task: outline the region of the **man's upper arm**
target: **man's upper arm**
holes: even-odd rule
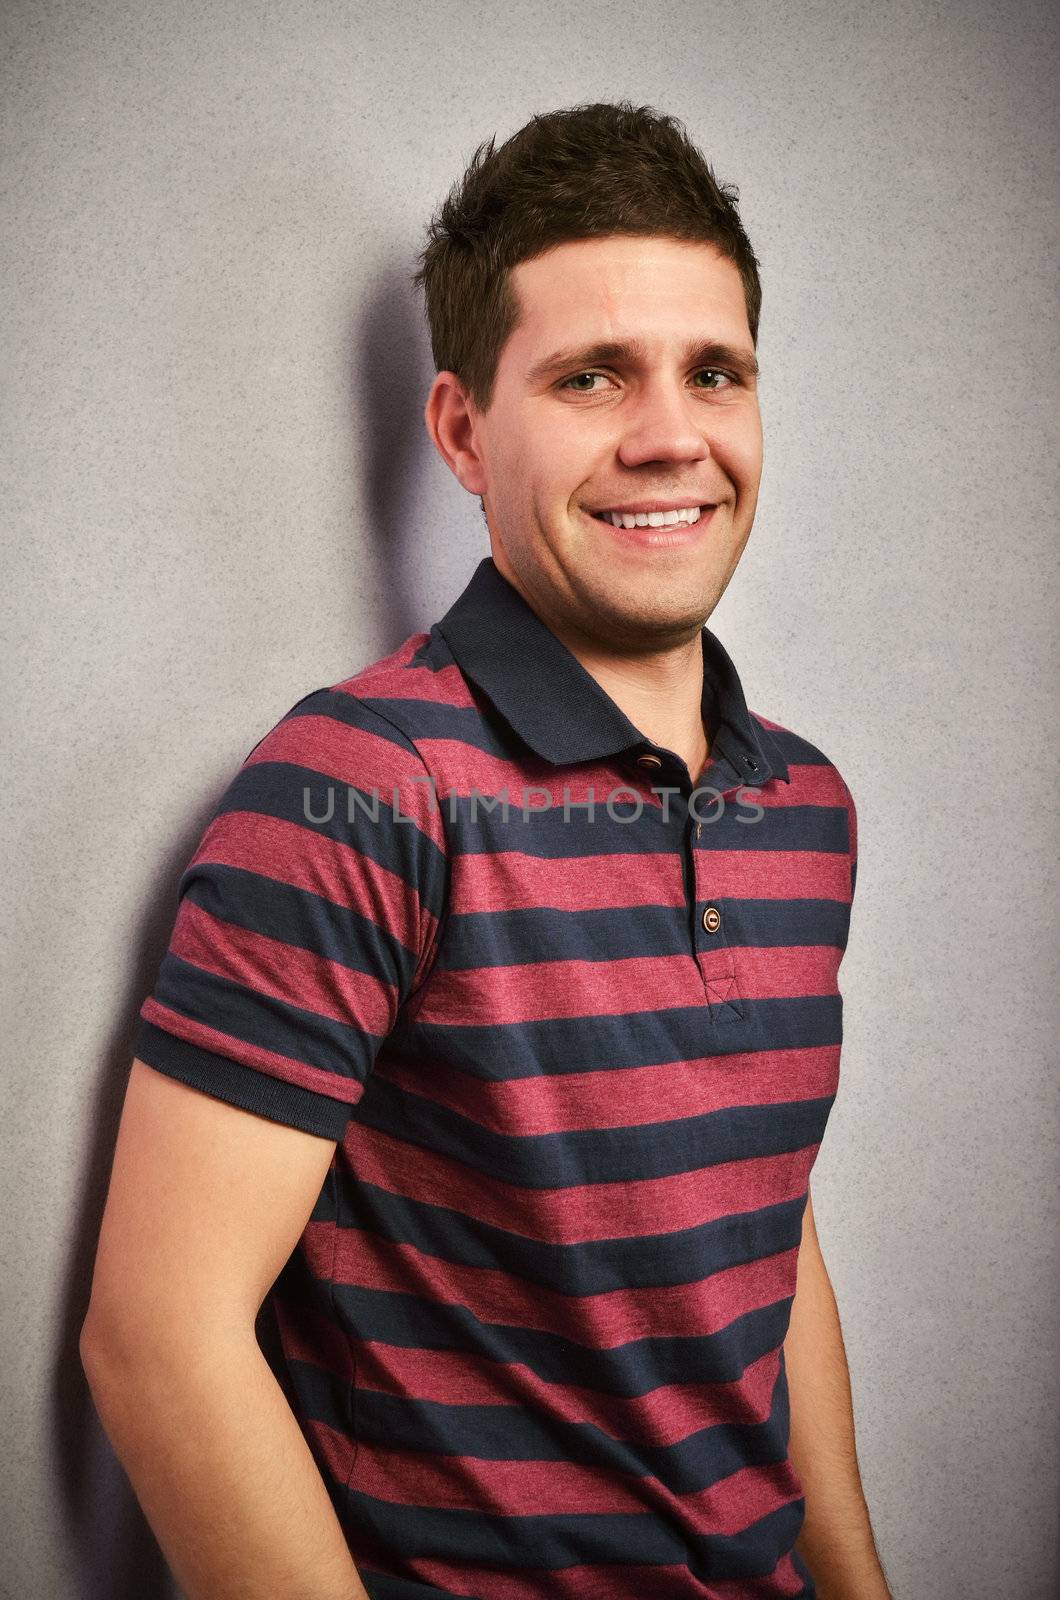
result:
[[[252,1320],[305,1229],[344,1129],[401,1006],[430,961],[445,893],[446,861],[440,815],[424,785],[425,767],[414,744],[382,714],[346,691],[321,690],[304,697],[250,752],[223,797],[179,883],[177,918],[154,991],[144,1002],[99,1246],[89,1321],[95,1336],[162,1337],[174,1318]],[[387,803],[392,789],[401,799],[396,813]]]
[[[133,1059],[100,1236],[84,1338],[122,1356],[184,1338],[190,1329],[252,1330],[258,1310],[305,1228],[329,1170],[336,1142],[254,1114],[169,1077]]]
[[[343,690],[319,690],[304,698],[254,747],[228,787],[179,882],[177,917],[153,992],[144,1002],[132,1054],[158,1071],[239,1107],[325,1138],[341,1138],[385,1037],[394,1027],[401,1006],[429,967],[446,892],[448,870],[444,831],[423,759],[408,737],[375,708]]]

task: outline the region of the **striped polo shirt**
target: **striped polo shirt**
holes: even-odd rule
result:
[[[809,741],[748,709],[734,664],[712,631],[701,629],[709,761],[694,781],[681,757],[644,736],[486,556],[442,620],[350,678],[301,698],[243,760],[180,880],[173,936],[139,1023],[135,1054],[157,1069],[250,1112],[336,1140],[333,1163],[305,1230],[268,1299],[282,1351],[277,1372],[318,1465],[372,1600],[467,1596],[480,1600],[768,1600],[817,1592],[794,1543],[805,1515],[801,1484],[788,1457],[789,1413],[784,1352],[808,1182],[838,1085],[842,1003],[838,982],[856,874],[855,804],[837,768]]]

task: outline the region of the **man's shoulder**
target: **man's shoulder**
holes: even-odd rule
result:
[[[852,799],[847,783],[835,762],[811,738],[751,709],[749,714],[758,727],[765,730],[769,740],[786,763],[793,788],[797,788],[819,796],[817,803],[850,804]]]
[[[366,754],[365,736],[418,752],[418,739],[435,724],[444,708],[470,705],[466,684],[442,637],[432,630],[412,633],[397,648],[338,680],[310,690],[290,705],[247,754],[246,760],[295,760],[299,753],[324,755],[357,748]]]
[[[418,750],[420,739],[437,736],[452,713],[470,709],[474,704],[467,682],[442,635],[435,629],[410,634],[397,648],[327,688],[332,713],[341,720],[348,718],[359,724],[367,721],[387,724]]]
[[[394,700],[398,702],[425,692],[426,683],[446,662],[438,650],[439,636],[433,632],[419,631],[410,635],[395,649],[329,686],[332,693],[349,695],[366,702]]]
[[[439,657],[431,658],[432,634],[411,634],[397,649],[341,679],[306,692],[278,717],[245,755],[216,808],[212,831],[257,837],[276,823],[278,848],[303,849],[306,828],[318,839],[344,848],[352,844],[359,853],[409,880],[422,869],[433,848],[445,854],[445,836],[434,794],[434,780],[417,742],[416,704],[432,705],[446,694],[435,680],[445,670]]]

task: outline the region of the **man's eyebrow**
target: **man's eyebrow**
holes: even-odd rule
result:
[[[534,385],[566,371],[577,372],[596,365],[607,364],[632,366],[644,360],[644,346],[640,340],[617,342],[600,342],[587,346],[555,351],[534,365],[527,374],[527,382]],[[756,357],[745,350],[721,342],[692,340],[685,349],[685,364],[690,365],[715,366],[729,368],[748,381],[759,378],[760,370]]]

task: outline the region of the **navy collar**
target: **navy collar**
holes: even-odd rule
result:
[[[464,674],[483,691],[512,728],[533,751],[557,767],[611,756],[662,750],[645,737],[540,617],[488,556],[482,558],[465,589],[436,626]],[[703,719],[711,738],[711,756],[723,755],[748,786],[759,786],[776,777],[790,783],[788,768],[773,737],[749,713],[735,666],[716,636],[704,625],[701,631],[704,664]]]

